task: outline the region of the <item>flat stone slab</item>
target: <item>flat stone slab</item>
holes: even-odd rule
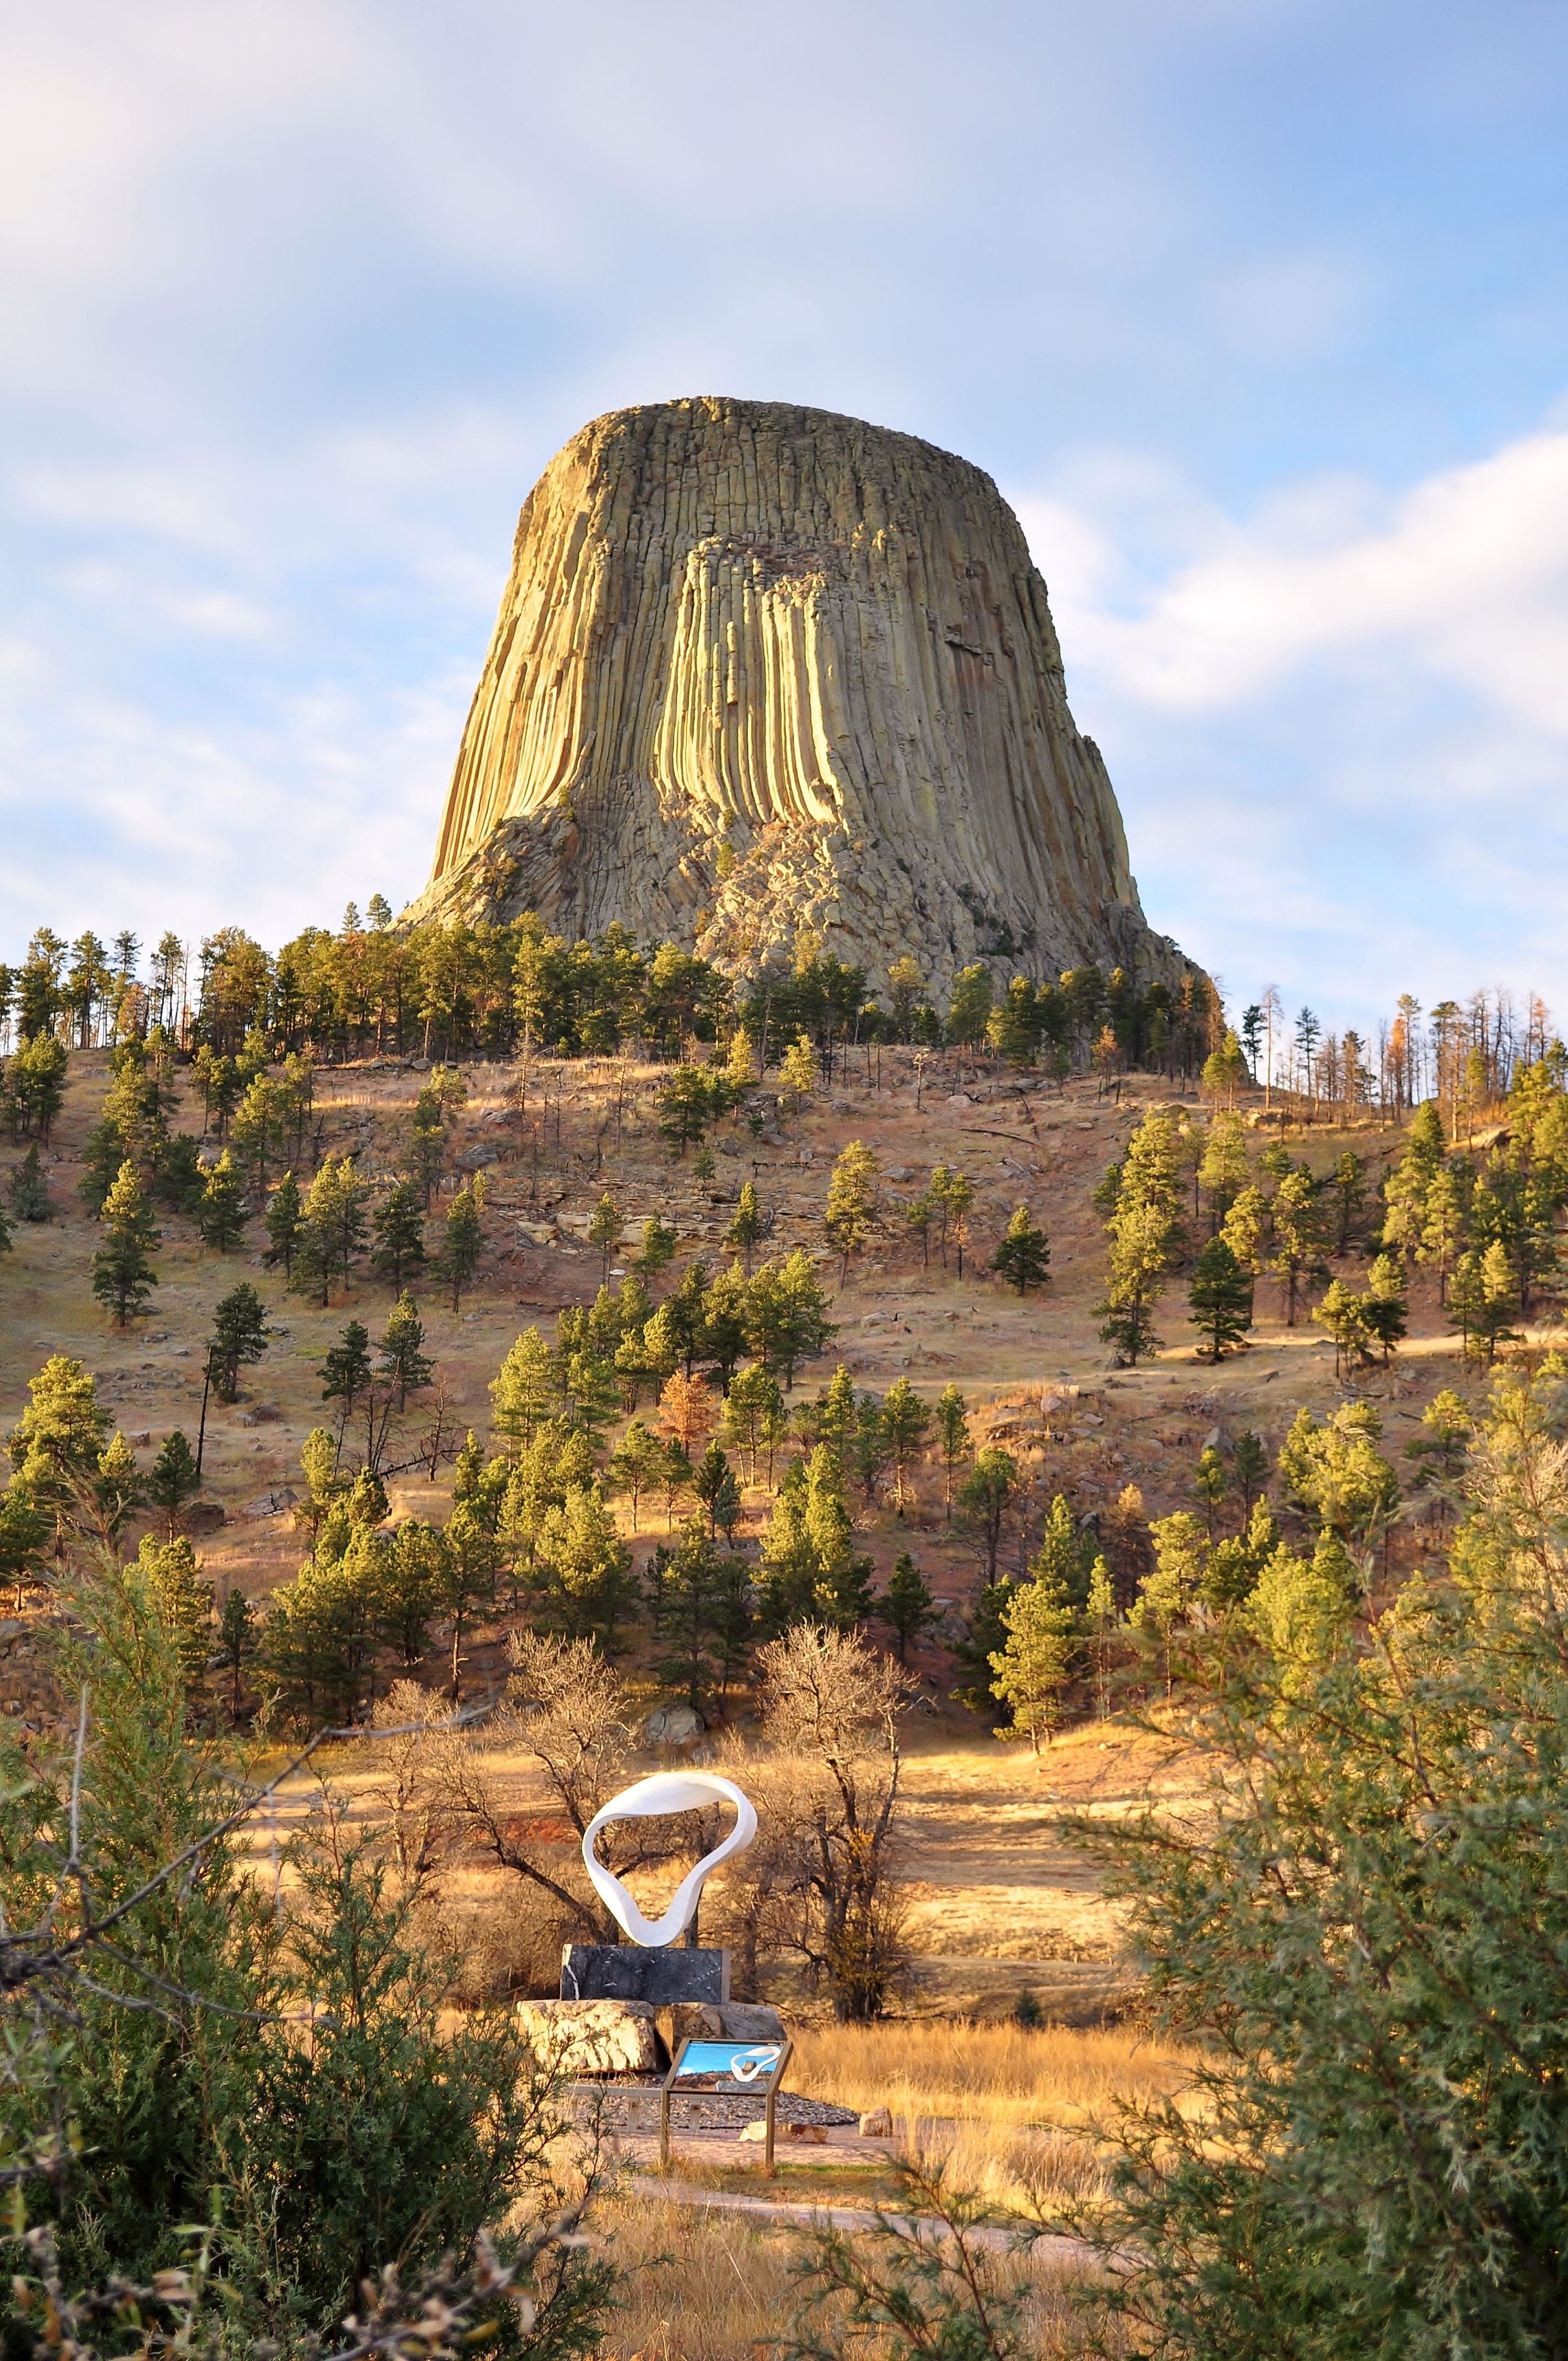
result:
[[[649,2074],[665,2070],[670,2060],[656,2026],[652,2004],[613,2000],[547,2000],[517,2004],[517,2015],[525,2038],[537,2056],[557,2070],[573,2077],[614,2077]]]
[[[729,1994],[729,1953],[726,1949],[647,1948],[631,1945],[567,1946],[562,1950],[562,1999],[637,2001],[660,2005],[688,2002],[728,2003]]]

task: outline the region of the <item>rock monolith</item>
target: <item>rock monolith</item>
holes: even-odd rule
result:
[[[1073,724],[1046,590],[1016,519],[981,469],[915,437],[828,412],[773,402],[701,398],[616,412],[586,425],[548,466],[521,510],[510,576],[457,756],[429,888],[410,915],[503,917],[535,909],[554,932],[591,937],[618,920],[639,940],[676,939],[740,976],[789,955],[804,931],[882,980],[900,954],[913,955],[935,993],[976,958],[1046,973],[1088,961],[1125,966],[1143,982],[1179,972],[1179,954],[1144,921],[1114,796],[1098,749]]]

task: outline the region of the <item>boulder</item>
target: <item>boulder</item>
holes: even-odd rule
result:
[[[658,2010],[656,2023],[673,2059],[683,2040],[733,2040],[751,2043],[784,2039],[784,2026],[776,2009],[763,2004],[689,2002],[671,2004]]]
[[[892,2137],[894,2131],[894,2122],[890,2109],[883,2104],[862,2114],[859,2123],[859,2131],[861,2136],[883,2138]]]
[[[706,1726],[702,1717],[688,1704],[674,1704],[653,1709],[642,1724],[641,1741],[645,1746],[685,1746],[692,1743],[704,1733]]]
[[[653,2005],[643,2002],[542,2000],[518,2003],[517,2015],[525,2039],[538,2057],[568,2076],[584,2079],[628,2075],[649,2075],[667,2070],[669,2059],[658,2031]]]

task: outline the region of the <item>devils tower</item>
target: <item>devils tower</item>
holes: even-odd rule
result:
[[[637,939],[678,939],[737,974],[788,953],[804,929],[880,977],[908,952],[939,992],[961,965],[989,958],[1041,974],[1079,963],[1122,964],[1144,981],[1176,972],[1178,953],[1144,922],[1114,796],[1098,749],[1073,724],[1046,591],[1016,519],[981,469],[919,439],[834,413],[776,403],[702,397],[616,412],[588,423],[554,457],[523,505],[506,592],[456,758],[430,885],[411,915],[507,917],[529,908],[571,939],[621,922]]]

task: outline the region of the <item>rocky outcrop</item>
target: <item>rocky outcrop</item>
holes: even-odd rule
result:
[[[615,412],[587,425],[550,464],[521,511],[509,583],[456,761],[430,886],[410,916],[539,914],[572,939],[621,921],[638,939],[675,939],[741,975],[787,951],[804,928],[883,979],[892,960],[911,953],[937,990],[976,957],[1047,972],[1090,961],[1127,965],[1143,980],[1177,972],[1179,955],[1144,922],[1113,790],[1098,751],[1073,725],[1045,588],[1016,520],[981,470],[918,439],[827,412],[767,402],[700,398]]]

